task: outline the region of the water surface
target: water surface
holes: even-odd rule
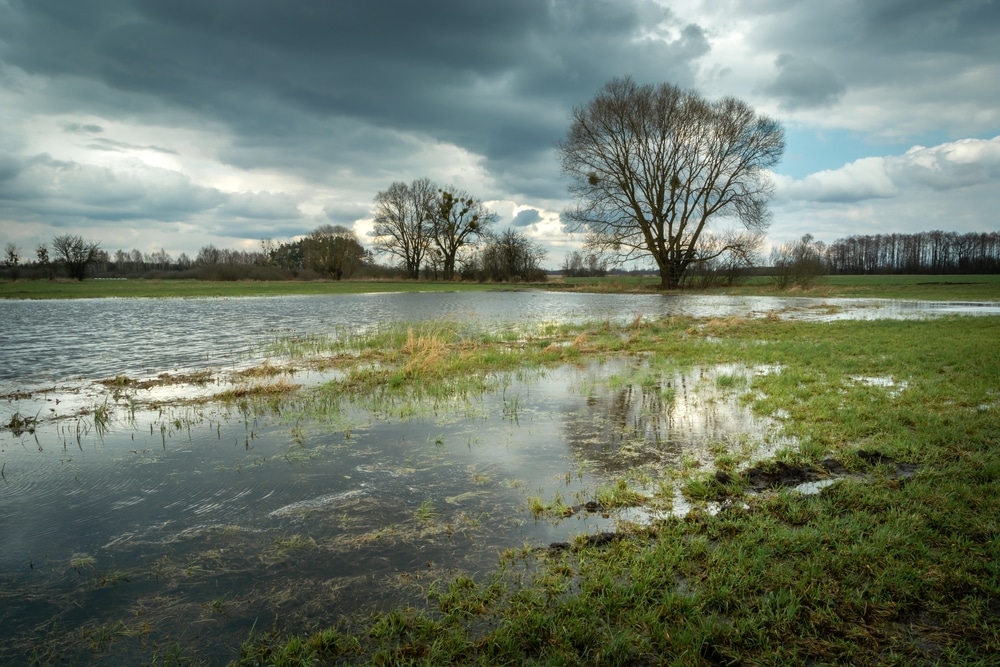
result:
[[[710,317],[774,314],[813,319],[919,317],[955,312],[995,313],[999,307],[905,302],[513,292],[351,295],[267,298],[0,302],[4,344],[0,353],[0,419],[7,425],[15,414],[34,417],[32,429],[0,430],[0,664],[24,662],[31,652],[42,662],[133,663],[149,656],[151,643],[168,640],[197,648],[198,657],[224,662],[252,628],[272,627],[277,620],[299,629],[336,621],[343,614],[401,600],[419,600],[431,581],[492,570],[502,551],[572,539],[574,535],[608,530],[636,513],[579,509],[622,478],[669,512],[672,492],[658,484],[677,466],[710,466],[712,449],[748,447],[763,455],[784,444],[776,422],[754,416],[739,397],[754,375],[781,370],[733,366],[677,369],[651,358],[620,359],[494,376],[484,394],[385,406],[377,415],[348,402],[310,416],[256,411],[245,405],[171,405],[171,399],[215,392],[214,382],[165,388],[162,407],[128,409],[126,398],[109,406],[109,420],[99,427],[93,415],[71,418],[100,394],[92,391],[94,380],[237,368],[261,362],[275,337],[361,330],[387,322],[438,319],[478,322],[483,328],[526,329],[550,322],[614,321],[682,314]],[[550,508],[533,514],[532,503]]]

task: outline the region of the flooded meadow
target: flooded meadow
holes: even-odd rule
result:
[[[628,338],[630,326],[661,318],[789,317],[820,320],[923,317],[952,312],[961,305],[827,300],[508,292],[504,293],[394,294],[246,299],[97,300],[0,303],[4,335],[0,387],[0,662],[131,664],[185,654],[213,664],[232,659],[247,636],[274,628],[334,625],[343,617],[397,604],[415,604],[430,589],[459,575],[475,576],[550,545],[619,530],[689,508],[681,485],[687,470],[733,469],[796,445],[782,430],[782,415],[753,412],[754,378],[782,372],[781,366],[685,362],[649,352],[587,354],[594,337]],[[476,348],[479,363],[462,368],[453,357]],[[997,306],[969,305],[966,310],[996,315]],[[875,386],[892,380],[864,377],[858,384]]]

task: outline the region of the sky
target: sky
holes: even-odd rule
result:
[[[113,254],[116,249],[195,255],[204,246],[259,250],[261,239],[289,241],[327,223],[352,227],[363,243],[370,239],[373,197],[394,182],[427,177],[439,185],[465,189],[498,214],[497,230],[513,226],[549,251],[544,265],[554,269],[583,239],[564,226],[560,213],[573,206],[555,149],[566,134],[573,108],[583,106],[613,77],[629,76],[641,83],[672,83],[712,99],[734,95],[781,122],[786,132],[786,155],[774,170],[775,194],[767,243],[794,242],[807,232],[827,243],[856,234],[997,231],[1000,222],[1000,1],[976,0],[425,0],[0,0],[0,243],[14,242],[31,259],[36,246],[62,234],[79,234]]]

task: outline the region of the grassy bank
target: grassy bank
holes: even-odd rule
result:
[[[859,275],[855,276],[826,276],[818,279],[808,287],[777,288],[770,277],[764,276],[751,278],[739,285],[690,290],[690,293],[745,295],[799,296],[821,298],[831,297],[955,301],[1000,301],[1000,275],[966,275],[944,276],[912,275]],[[655,276],[611,276],[603,278],[571,278],[554,280],[552,287],[583,291],[620,292],[641,291],[655,291],[659,282]]]
[[[1000,490],[1000,350],[996,344],[997,318],[947,318],[939,320],[811,323],[771,320],[668,320],[617,328],[603,324],[583,332],[555,331],[523,345],[533,363],[572,361],[582,355],[651,353],[683,364],[736,362],[775,369],[754,376],[744,395],[758,413],[778,415],[800,446],[778,452],[775,459],[753,469],[717,465],[721,472],[690,470],[681,482],[692,511],[647,525],[623,525],[619,533],[580,537],[574,544],[538,545],[504,553],[495,572],[461,576],[431,585],[422,604],[346,619],[331,627],[284,627],[279,623],[246,639],[234,664],[607,665],[783,665],[822,664],[881,665],[996,664],[1000,656]],[[392,363],[400,370],[375,381],[402,388],[449,380],[429,358],[462,358],[451,370],[465,374],[490,358],[487,348],[453,335],[411,336]],[[833,483],[811,496],[782,487],[781,479],[790,470],[794,479],[821,478]],[[338,391],[370,393],[372,385],[346,383]],[[552,344],[573,335],[568,347]]]
[[[536,288],[540,289],[609,292],[656,292],[659,281],[655,276],[611,276],[603,278],[552,278],[549,282],[529,285],[487,284],[460,282],[414,281],[234,281],[154,280],[18,281],[0,281],[0,298],[14,299],[129,298],[206,297],[237,297],[427,291],[470,291]],[[957,301],[1000,301],[1000,275],[962,276],[830,276],[822,278],[809,288],[777,289],[769,278],[760,276],[735,287],[688,290],[683,293],[704,294],[798,296],[821,298],[843,297]]]

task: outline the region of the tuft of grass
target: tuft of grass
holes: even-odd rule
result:
[[[528,508],[532,515],[538,518],[544,515],[547,510],[547,506],[541,498],[536,496],[530,496],[528,499]]]
[[[606,510],[618,508],[640,506],[644,504],[648,499],[646,495],[635,490],[630,487],[625,479],[620,478],[612,484],[608,485],[603,485],[596,491],[596,501]]]
[[[241,644],[239,658],[232,664],[236,666],[251,666],[264,665],[276,667],[311,667],[319,662],[358,652],[360,644],[357,638],[330,628],[315,631],[309,635],[294,634],[284,639],[278,633],[268,634],[257,637],[252,635]]]
[[[99,577],[97,582],[100,587],[118,587],[119,584],[130,582],[130,574],[126,571],[116,567],[112,567]]]
[[[76,553],[71,556],[70,561],[70,567],[79,573],[85,570],[92,570],[96,564],[96,558],[86,553]]]
[[[421,504],[414,513],[414,517],[417,522],[421,524],[427,524],[432,522],[440,516],[440,512],[436,509],[432,500],[428,499]]]
[[[109,430],[114,413],[114,406],[110,404],[106,398],[103,403],[96,405],[92,410],[93,423],[95,430],[99,436],[103,436]]]
[[[244,399],[280,397],[289,395],[297,391],[302,386],[284,379],[273,382],[247,385],[234,388],[215,394],[213,398],[219,401],[230,403]]]
[[[289,552],[316,546],[316,542],[313,538],[296,534],[278,537],[274,541],[275,551],[275,555],[280,557]]]

